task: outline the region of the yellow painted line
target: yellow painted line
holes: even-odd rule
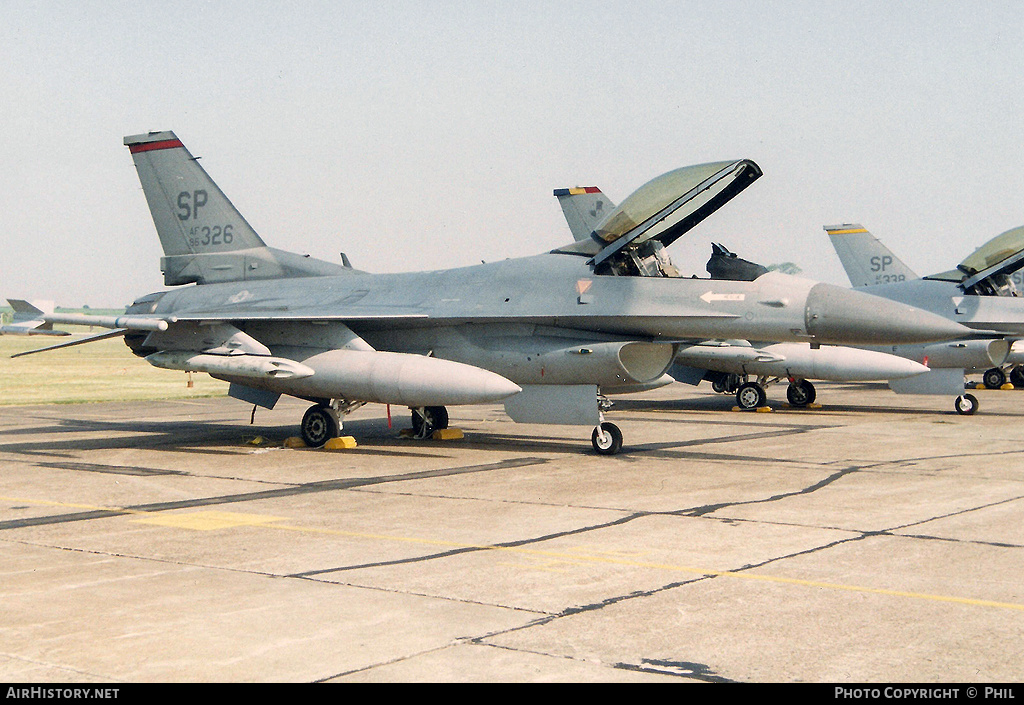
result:
[[[198,511],[200,512],[176,513],[165,512],[153,513],[144,518],[133,519],[133,523],[142,523],[154,525],[203,531],[215,530],[245,526],[264,526],[285,520],[285,518],[262,515],[217,511]]]
[[[0,501],[4,501],[32,505],[49,506],[96,511],[105,511],[132,514],[149,514],[149,512],[128,509],[117,507],[102,506],[74,503],[61,502],[13,497],[4,496],[0,496]]]
[[[443,540],[375,534],[281,524],[282,518],[271,516],[212,511],[191,512],[186,514],[165,514],[162,522],[151,521],[155,516],[153,512],[0,496],[0,500],[23,503],[125,513],[136,515],[147,515],[146,523],[195,529],[206,524],[214,524],[213,519],[219,518],[225,526],[211,528],[225,528],[241,526],[256,526],[294,532],[406,543],[447,548],[502,552],[544,558],[553,561],[580,564],[600,564],[678,572],[713,577],[721,577],[858,593],[873,594],[964,605],[1024,611],[1024,604],[851,585],[759,574],[745,571],[737,572],[619,558],[610,553],[595,555],[525,548],[463,543]],[[215,515],[201,520],[197,515]],[[180,519],[175,522],[165,520],[176,516]]]
[[[865,229],[862,228],[858,229],[832,230],[826,231],[830,234],[843,234],[864,233],[869,232]]]
[[[293,531],[340,535],[349,537],[412,543],[453,548],[474,549],[516,553],[580,564],[606,564],[638,568],[644,568],[718,577],[723,577],[852,592],[886,595],[942,602],[1024,611],[1024,604],[1012,603],[885,589],[765,575],[747,572],[738,572],[632,560],[607,556],[596,556],[514,547],[466,544],[440,540],[422,539],[322,529],[310,529],[274,523],[270,528]]]

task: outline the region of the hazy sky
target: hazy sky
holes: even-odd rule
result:
[[[616,203],[652,177],[683,165],[737,158],[754,159],[765,176],[669,249],[682,272],[703,274],[712,240],[763,264],[794,260],[810,278],[848,284],[821,226],[861,221],[922,275],[948,269],[992,236],[1024,223],[1024,13],[1019,2],[772,2],[766,1],[468,2],[36,2],[0,0],[0,297],[52,299],[65,306],[115,307],[163,287],[158,265],[161,251],[123,136],[154,130],[174,130],[269,245],[336,261],[343,250],[357,268],[375,271],[433,269],[538,253],[572,241],[552,189],[597,185]]]

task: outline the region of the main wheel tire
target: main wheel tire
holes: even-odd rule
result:
[[[300,429],[301,435],[307,446],[317,448],[322,447],[329,439],[337,437],[339,430],[338,422],[332,409],[321,404],[308,408],[303,417]]]
[[[964,394],[956,398],[954,406],[958,414],[965,415],[971,415],[975,414],[978,408],[978,400],[972,394]]]
[[[1010,373],[1010,381],[1016,388],[1024,388],[1024,369],[1018,366],[1013,368]]]
[[[447,410],[444,406],[432,406],[430,407],[425,407],[422,415],[416,410],[412,410],[412,427],[415,437],[422,439],[431,436],[435,430],[447,429],[449,425],[449,418]]]
[[[761,385],[755,382],[747,382],[739,386],[736,393],[737,405],[742,409],[754,409],[763,406],[766,402],[766,394]]]
[[[792,406],[801,407],[806,407],[815,401],[816,395],[816,391],[812,383],[806,380],[800,380],[790,384],[787,390],[787,399]]]
[[[983,373],[983,384],[989,389],[1000,389],[1006,382],[1006,377],[1004,372],[999,368],[992,368]]]
[[[595,450],[598,454],[605,455],[612,455],[617,453],[621,449],[623,440],[621,431],[615,424],[607,422],[602,422],[599,427],[595,428],[592,434],[592,443]]]

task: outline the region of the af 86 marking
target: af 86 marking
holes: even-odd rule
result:
[[[219,245],[224,244],[230,244],[233,240],[233,224],[227,224],[223,226],[218,225],[212,226],[194,226],[189,230],[188,237],[190,247],[194,248]]]

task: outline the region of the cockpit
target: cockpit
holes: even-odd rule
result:
[[[679,269],[674,266],[666,250],[669,245],[702,221],[762,175],[760,168],[752,161],[741,160],[694,165],[668,172],[643,185],[593,226],[588,235],[578,235],[576,242],[553,252],[587,256],[596,274],[617,276],[680,277]]]
[[[1024,267],[1024,225],[1002,233],[980,247],[958,265],[956,269],[925,277],[925,279],[954,282],[960,284],[966,294],[989,296],[1021,296],[1020,291],[1014,282],[1014,274]]]

